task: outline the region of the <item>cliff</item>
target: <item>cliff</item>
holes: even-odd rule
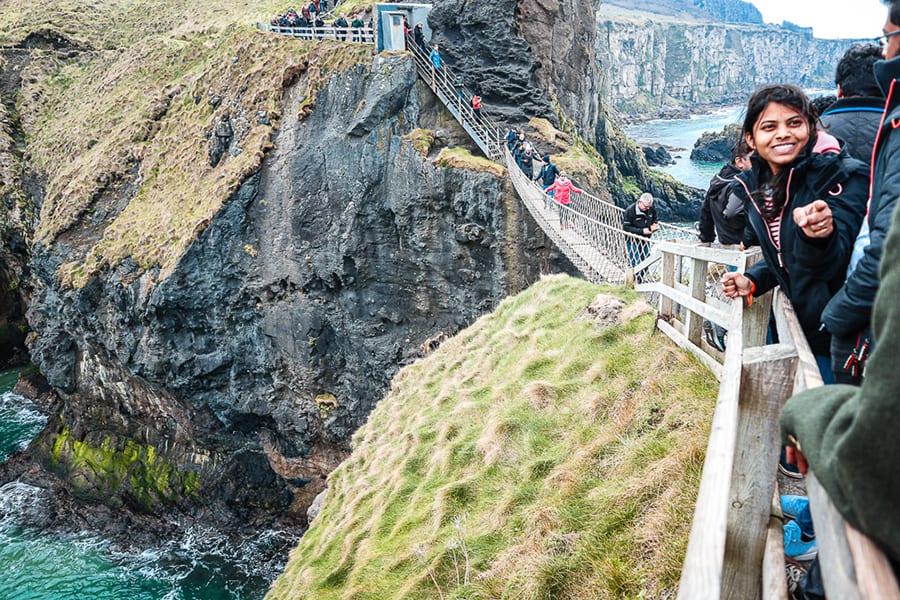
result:
[[[368,46],[309,42],[265,34],[248,26],[261,11],[278,12],[274,1],[250,9],[237,0],[201,7],[187,3],[62,7],[44,20],[23,0],[0,6],[0,41],[5,59],[22,65],[5,92],[16,111],[7,128],[5,151],[22,215],[41,215],[23,234],[31,253],[20,272],[30,269],[29,350],[55,392],[48,426],[28,450],[0,467],[0,481],[22,478],[60,489],[47,526],[105,527],[112,509],[135,515],[135,527],[169,527],[175,517],[203,519],[229,527],[304,523],[303,512],[330,472],[349,452],[349,440],[387,390],[395,372],[548,271],[574,271],[521,209],[499,166],[473,156],[474,147],[417,77],[406,53],[375,56]],[[611,124],[602,102],[591,6],[584,1],[471,3],[455,0],[436,3],[431,24],[452,65],[465,65],[466,77],[484,78],[486,107],[525,122],[538,117],[555,122],[598,174],[599,192],[623,204],[647,188],[664,197],[658,206],[670,217],[692,210],[693,192],[648,172],[642,153]],[[566,23],[558,37],[545,40],[561,21]]]
[[[762,13],[750,2],[739,0],[604,0],[605,5],[652,13],[656,14],[724,23],[763,24]]]
[[[793,83],[804,88],[833,88],[835,66],[851,42],[846,40],[823,40],[814,38],[807,32],[778,27],[682,21],[672,17],[616,9],[610,10],[601,7],[598,42],[598,57],[605,71],[611,104],[624,113],[635,115],[654,114],[663,110],[703,103],[743,102],[755,88],[774,81]]]

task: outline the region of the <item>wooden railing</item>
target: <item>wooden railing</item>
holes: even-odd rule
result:
[[[661,242],[655,245],[653,259],[662,263],[660,281],[636,285],[637,290],[660,294],[659,328],[713,370],[721,381],[678,595],[679,599],[787,599],[781,511],[776,475],[781,442],[778,420],[783,403],[793,394],[822,385],[816,362],[788,299],[777,290],[755,299],[753,303],[720,301],[709,289],[711,265],[744,269],[758,259],[758,250],[753,253],[724,248]],[[888,559],[872,541],[844,521],[812,473],[807,474],[806,484],[816,529],[821,567],[829,599],[900,600],[900,590]],[[704,318],[728,328],[727,347],[724,355],[703,340],[700,329]],[[765,344],[770,312],[774,313],[779,344]]]

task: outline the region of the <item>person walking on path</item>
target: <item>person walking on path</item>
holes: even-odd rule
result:
[[[482,101],[481,96],[476,94],[472,97],[471,104],[474,116],[477,118],[480,117],[481,113],[482,105]]]
[[[548,187],[545,191],[553,194],[554,201],[560,205],[560,225],[561,229],[568,229],[571,221],[571,216],[569,206],[571,202],[570,193],[584,193],[583,190],[575,186],[567,176],[566,172],[561,172],[555,182]]]

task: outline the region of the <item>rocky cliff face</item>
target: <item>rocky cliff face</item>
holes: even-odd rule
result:
[[[23,163],[22,158],[24,147],[15,98],[21,83],[21,73],[31,58],[26,50],[8,50],[0,53],[0,370],[27,363],[28,359],[24,343],[27,326],[25,316],[28,282],[28,248],[35,226],[35,210],[30,198],[25,194],[22,184]]]
[[[557,127],[578,135],[598,150],[604,162],[609,197],[622,207],[634,201],[641,192],[649,191],[662,200],[658,205],[665,220],[693,220],[698,215],[702,194],[669,178],[656,175],[649,170],[640,148],[628,141],[609,114],[610,105],[605,88],[609,83],[609,74],[603,72],[599,54],[603,45],[596,26],[598,2],[579,0],[467,2],[463,0],[437,2],[429,18],[429,24],[449,64],[463,73],[468,86],[480,91],[485,98],[485,108],[508,123],[521,125],[534,117],[546,118]]]
[[[57,392],[49,424],[29,452],[1,468],[0,480],[34,476],[30,459],[63,476],[57,483],[74,495],[147,514],[165,515],[175,508],[228,525],[299,520],[327,473],[348,453],[350,437],[388,388],[394,372],[547,271],[573,270],[522,211],[507,182],[467,154],[476,150],[417,79],[408,55],[383,56],[339,68],[335,46],[313,45],[303,61],[291,63],[294,49],[239,29],[215,39],[182,40],[139,48],[130,61],[157,51],[170,62],[214,54],[203,71],[190,62],[157,77],[182,77],[135,99],[121,79],[156,71],[128,68],[109,80],[108,98],[121,94],[130,107],[122,124],[103,133],[89,129],[103,113],[65,115],[83,135],[56,141],[32,115],[30,136],[71,157],[73,165],[43,164],[47,172],[30,173],[20,187],[45,204],[32,262],[34,293],[29,314],[32,356]],[[584,0],[475,3],[453,0],[437,3],[429,22],[448,59],[485,95],[487,109],[518,123],[540,115],[595,145],[606,163],[610,189],[620,204],[646,189],[663,198],[659,209],[673,216],[691,204],[690,191],[648,175],[643,156],[609,121],[602,99],[592,6]],[[158,189],[191,190],[198,180],[205,185],[175,204]],[[448,168],[439,157],[450,146],[466,168]],[[40,108],[40,93],[20,94],[19,105]],[[277,105],[266,104],[273,87],[257,87],[254,78],[273,80]]]
[[[61,287],[53,280],[60,247],[39,247],[34,261],[39,283],[29,317],[37,333],[31,353],[61,397],[59,412],[34,449],[46,464],[64,472],[79,495],[153,512],[174,504],[190,510],[203,505],[219,522],[251,524],[256,519],[291,515],[305,507],[322,486],[324,476],[348,453],[350,437],[384,393],[394,372],[446,335],[453,334],[508,294],[560,265],[535,224],[522,213],[506,182],[485,171],[440,168],[432,161],[443,143],[467,144],[428,92],[419,86],[408,56],[394,56],[333,76],[318,95],[315,108],[304,119],[305,85],[287,88],[283,120],[265,164],[223,206],[166,277],[128,261],[90,279],[82,289]],[[436,131],[437,142],[427,147],[413,145],[415,131]]]
[[[663,108],[700,103],[729,101],[742,102],[757,87],[775,81],[793,83],[805,88],[833,88],[834,67],[849,45],[848,41],[816,39],[807,34],[770,26],[762,27],[713,24],[684,24],[649,15],[642,19],[601,18],[599,25],[598,55],[607,75],[611,103],[625,113],[652,113]]]

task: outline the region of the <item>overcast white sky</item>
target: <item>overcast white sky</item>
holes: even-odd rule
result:
[[[879,0],[750,0],[761,12],[765,22],[778,24],[786,20],[805,27],[813,27],[815,37],[824,38],[873,38],[880,35],[887,15],[887,7]]]

